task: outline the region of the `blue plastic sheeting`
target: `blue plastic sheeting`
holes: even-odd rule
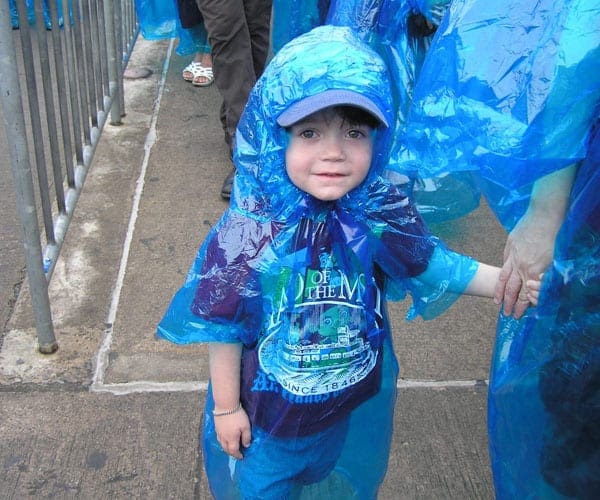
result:
[[[272,26],[271,33],[271,43],[273,53],[277,53],[287,42],[300,35],[307,32],[316,27],[325,24],[325,21],[329,7],[330,0],[273,0]]]
[[[598,231],[598,136],[588,151],[589,133],[599,113],[600,91],[600,2],[596,0],[542,0],[534,3],[500,0],[454,0],[429,48],[418,79],[408,117],[407,150],[423,176],[459,171],[476,173],[488,203],[507,230],[511,230],[529,205],[533,184],[542,177],[588,158],[578,172],[570,209],[557,241],[555,260],[545,276],[540,306],[520,321],[500,316],[490,382],[489,413],[490,450],[497,499],[531,498],[598,498],[598,402],[599,334],[598,311],[599,238]]]
[[[388,161],[390,179],[404,186],[411,194],[420,213],[427,222],[440,222],[462,216],[476,208],[479,203],[479,190],[470,172],[446,172],[434,177],[421,175],[418,165],[406,151],[405,129],[414,86],[436,25],[440,23],[450,0],[327,0],[293,1],[274,0],[272,43],[275,54],[286,42],[318,25],[325,24],[351,27],[358,36],[380,54],[388,65],[392,78],[392,91],[394,99],[395,131],[392,148]]]
[[[533,181],[585,158],[585,146],[590,126],[597,114],[600,97],[600,2],[596,0],[541,0],[531,5],[518,0],[455,0],[438,29],[423,65],[415,89],[409,118],[408,149],[421,175],[435,177],[446,171],[476,171],[481,177],[481,186],[491,207],[507,229],[511,229],[527,207]]]
[[[536,313],[523,324],[507,318],[501,318],[493,361],[490,389],[489,414],[490,449],[497,499],[529,498],[600,498],[600,195],[600,126],[593,135],[589,154],[579,169],[571,197],[570,209],[558,236],[553,263],[544,277],[541,301]]]
[[[476,208],[479,203],[479,190],[470,172],[457,172],[447,171],[433,176],[419,168],[419,161],[414,159],[406,149],[406,129],[408,122],[408,114],[413,96],[413,90],[419,77],[420,70],[437,26],[440,22],[449,4],[449,0],[332,0],[327,20],[331,24],[351,27],[364,41],[368,43],[381,55],[388,66],[392,79],[395,116],[395,131],[388,163],[389,177],[396,182],[405,184],[405,189],[409,190],[421,215],[429,222],[440,222],[462,216]]]
[[[412,195],[420,213],[429,222],[438,222],[461,217],[479,206],[479,190],[470,172],[459,172],[451,170],[431,175],[427,171],[420,168],[420,162],[414,163],[407,149],[406,130],[410,120],[409,111],[413,98],[414,88],[420,78],[421,67],[426,57],[434,35],[427,32],[427,25],[423,26],[425,19],[434,29],[439,24],[448,7],[449,0],[383,0],[376,28],[376,43],[393,76],[394,82],[393,86],[396,105],[396,131],[388,164],[388,170],[408,176],[411,187]]]
[[[177,21],[178,17],[177,6],[174,0],[135,0],[136,11],[139,22],[142,35],[149,40],[153,40],[176,37],[178,33]]]
[[[294,103],[333,88],[353,91],[372,99],[391,124],[392,106],[389,76],[382,60],[347,28],[323,26],[295,39],[279,51],[253,89],[237,130],[234,158],[236,174],[231,204],[200,248],[183,287],[178,291],[159,325],[157,334],[174,342],[242,342],[241,401],[252,423],[254,440],[242,462],[229,458],[216,441],[210,393],[208,398],[203,433],[204,458],[211,489],[216,498],[239,498],[239,484],[257,486],[278,467],[295,471],[300,464],[320,463],[319,474],[293,473],[294,489],[304,498],[374,498],[384,476],[390,449],[397,369],[385,306],[385,298],[400,299],[409,291],[413,300],[413,313],[429,317],[444,311],[463,290],[476,272],[477,262],[452,252],[430,234],[404,192],[383,177],[392,130],[380,126],[375,133],[373,160],[365,182],[337,201],[321,202],[293,186],[286,173],[284,161],[289,132],[276,124],[277,117]],[[280,458],[267,464],[258,462],[264,451],[274,449]],[[271,490],[257,493],[260,498],[284,498]],[[339,359],[354,359],[338,372]],[[288,456],[279,448],[300,450]],[[254,476],[249,471],[254,465],[261,472]]]
[[[11,23],[13,29],[19,28],[19,17],[16,4],[16,0],[9,0]],[[42,0],[42,9],[45,27],[48,29],[52,29],[52,22],[50,10],[48,3],[48,0]],[[30,24],[35,24],[35,5],[34,0],[26,0],[28,20]],[[62,0],[57,0],[56,5],[58,15],[59,23],[62,27],[63,20],[62,11]]]
[[[176,51],[180,55],[187,55],[199,52],[210,53],[210,46],[208,42],[208,36],[203,23],[185,30],[181,25],[176,0],[136,0],[135,5],[142,35],[146,40],[156,40],[172,38],[178,38],[179,42]]]

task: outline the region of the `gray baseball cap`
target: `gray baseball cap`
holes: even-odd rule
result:
[[[381,122],[387,128],[389,125],[383,113],[375,103],[375,102],[363,95],[350,90],[330,89],[305,98],[290,105],[277,119],[277,123],[283,127],[288,127],[307,117],[316,112],[329,107],[341,105],[348,105],[363,109],[371,114]]]

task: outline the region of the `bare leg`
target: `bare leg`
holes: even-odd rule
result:
[[[206,86],[211,85],[214,79],[212,71],[212,57],[210,53],[201,53],[201,59],[200,63],[204,69],[200,73],[196,74],[193,80],[193,84],[196,86]]]
[[[197,52],[194,57],[193,61],[183,70],[182,75],[183,79],[187,81],[193,81],[196,75],[194,74],[198,71],[198,66],[202,64],[202,60],[204,55],[202,52]]]

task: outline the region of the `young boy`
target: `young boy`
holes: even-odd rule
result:
[[[415,312],[426,315],[432,306],[435,314],[449,306],[457,293],[492,297],[499,270],[452,252],[428,232],[407,196],[382,177],[393,115],[387,73],[381,59],[344,28],[321,27],[292,41],[277,54],[252,92],[236,136],[236,181],[231,205],[201,247],[183,288],[178,292],[158,328],[159,335],[177,343],[208,342],[211,384],[207,398],[203,439],[205,464],[212,492],[216,498],[375,498],[387,466],[398,370],[385,309],[385,297],[401,297],[410,290]]]

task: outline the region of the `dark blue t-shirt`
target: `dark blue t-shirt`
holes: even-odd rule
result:
[[[272,257],[261,255],[261,259],[270,263],[262,269],[255,269],[251,259],[235,267],[237,273],[229,278],[245,283],[246,294],[221,295],[220,306],[207,298],[216,296],[223,283],[221,275],[218,281],[205,280],[198,286],[192,310],[201,316],[210,313],[213,320],[217,308],[223,320],[231,321],[232,315],[251,334],[239,340],[244,343],[241,377],[241,399],[252,423],[274,435],[291,437],[316,433],[348,415],[353,409],[378,392],[380,386],[383,339],[389,332],[382,295],[384,275],[377,261],[387,268],[394,259],[394,273],[402,273],[405,277],[419,275],[426,267],[434,246],[425,231],[419,218],[399,219],[412,228],[401,235],[375,234],[348,213],[326,209],[321,217],[301,219],[291,235],[271,234],[272,240],[266,251],[273,252]]]

